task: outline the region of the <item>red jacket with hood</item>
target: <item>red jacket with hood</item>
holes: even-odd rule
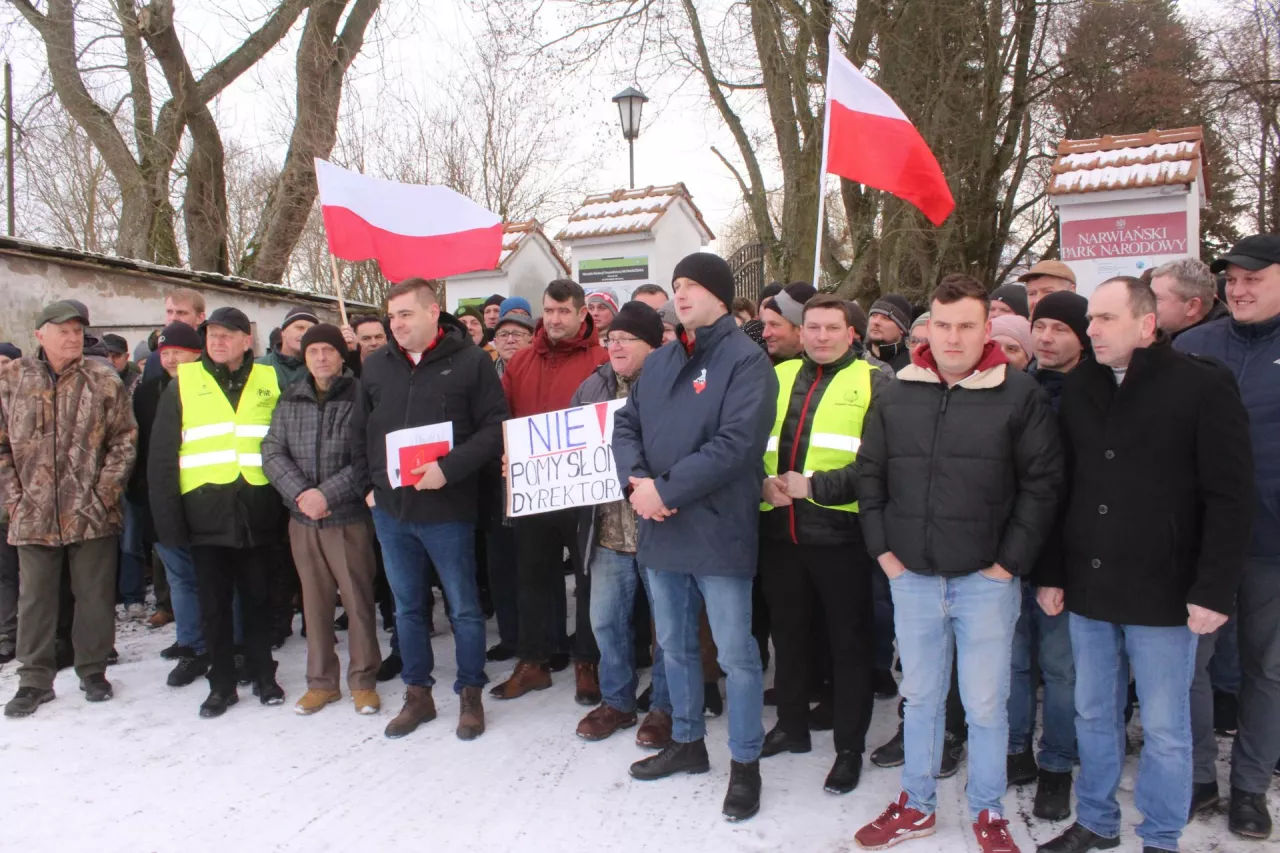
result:
[[[591,318],[588,313],[577,335],[569,339],[553,343],[548,337],[541,320],[537,324],[533,344],[515,355],[505,367],[502,380],[512,417],[517,418],[568,408],[572,397],[584,380],[609,358],[607,352],[599,343]]]

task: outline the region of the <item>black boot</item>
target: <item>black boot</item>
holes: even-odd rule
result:
[[[1033,808],[1033,815],[1040,819],[1054,822],[1063,820],[1070,815],[1070,798],[1073,780],[1070,772],[1061,773],[1042,770],[1039,775]]]
[[[785,731],[779,723],[765,736],[760,757],[766,758],[775,756],[784,752],[790,752],[796,754],[801,754],[810,752],[812,748],[809,733],[794,736]]]
[[[486,660],[492,662],[504,662],[512,659],[516,655],[516,651],[500,642],[486,650]]]
[[[965,755],[965,742],[956,737],[950,732],[945,732],[944,747],[940,772],[937,778],[946,779],[955,776],[958,772],[960,763]]]
[[[650,710],[652,699],[652,685],[648,685],[645,689],[637,698],[637,710],[646,713]]]
[[[1087,851],[1112,849],[1119,846],[1120,838],[1107,838],[1094,833],[1078,823],[1075,823],[1059,836],[1037,848],[1037,853],[1087,853]]]
[[[376,679],[379,682],[385,682],[390,681],[396,678],[401,674],[403,667],[402,658],[397,654],[389,654],[382,662],[377,672]]]
[[[873,690],[876,699],[889,699],[898,696],[898,685],[890,670],[876,670],[873,674]]]
[[[249,686],[252,682],[252,678],[248,669],[246,657],[243,649],[238,647],[234,654],[234,662],[237,684],[241,686]]]
[[[285,697],[284,689],[276,682],[274,675],[278,664],[273,661],[268,667],[267,672],[259,676],[253,686],[253,694],[259,698],[262,705],[278,705],[283,704]]]
[[[80,681],[80,688],[85,694],[86,700],[90,702],[104,702],[113,698],[113,690],[112,686],[103,673],[96,673],[87,676]]]
[[[1023,751],[1023,752],[1007,755],[1007,785],[1012,786],[1018,786],[1025,785],[1037,780],[1039,769],[1031,748]]]
[[[206,719],[220,717],[231,706],[238,702],[238,695],[234,687],[227,691],[212,690],[208,697],[200,707],[199,716]]]
[[[1188,821],[1193,820],[1195,815],[1216,805],[1220,799],[1218,786],[1216,780],[1205,783],[1194,783]]]
[[[1251,793],[1232,787],[1229,808],[1229,829],[1233,834],[1252,839],[1268,839],[1272,830],[1272,823],[1267,804],[1265,793]]]
[[[649,781],[667,777],[679,773],[699,774],[708,772],[710,768],[708,756],[703,738],[687,743],[680,743],[673,740],[657,754],[631,764],[630,775],[638,780]]]
[[[719,717],[723,714],[724,710],[723,698],[722,698],[717,681],[713,681],[704,683],[704,705],[703,710],[704,716]]]
[[[744,821],[756,815],[759,810],[761,787],[762,785],[758,760],[748,763],[731,762],[731,774],[729,784],[722,811],[727,820],[734,822]]]
[[[846,794],[851,792],[859,785],[862,762],[862,754],[851,750],[838,751],[834,764],[825,781],[824,790],[834,794]]]
[[[160,652],[161,658],[167,660],[178,660],[187,657],[194,657],[196,652],[188,646],[185,646],[175,643]]]
[[[1215,691],[1213,695],[1213,722],[1215,733],[1223,736],[1234,737],[1238,730],[1238,697],[1234,694]]]
[[[207,655],[182,657],[176,666],[169,674],[167,680],[167,685],[176,688],[188,686],[208,672],[209,664]]]
[[[808,720],[809,728],[813,731],[831,731],[834,726],[834,708],[831,699],[824,699],[816,704],[809,712]]]
[[[879,767],[888,768],[901,766],[905,763],[904,726],[900,723],[896,733],[891,739],[880,747],[873,751],[871,758],[872,763]]]
[[[39,706],[55,699],[55,690],[27,686],[18,688],[15,696],[5,705],[4,712],[5,717],[26,717],[35,713]]]
[[[550,671],[554,673],[563,671],[567,669],[571,661],[569,653],[556,652],[549,655],[548,662]]]

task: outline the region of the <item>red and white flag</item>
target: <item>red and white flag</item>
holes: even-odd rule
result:
[[[941,225],[956,205],[940,166],[928,146],[905,114],[887,94],[865,76],[843,55],[833,33],[831,39],[826,95],[828,134],[826,171],[892,194],[913,204],[935,225]]]
[[[500,217],[447,187],[400,184],[343,169],[321,159],[314,160],[325,229],[332,255],[352,262],[375,258],[383,274],[394,283],[411,277],[438,278],[497,267],[502,246],[503,228]]]

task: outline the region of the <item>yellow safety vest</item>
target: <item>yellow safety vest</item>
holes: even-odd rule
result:
[[[805,457],[798,467],[807,478],[817,471],[829,471],[845,467],[856,459],[864,418],[871,401],[871,371],[877,369],[863,359],[857,359],[836,374],[823,393],[816,410],[808,414],[811,424]],[[776,419],[764,455],[765,474],[776,477],[781,433],[796,380],[803,364],[803,359],[793,359],[780,364],[775,368],[779,383],[779,395],[776,410]],[[857,501],[827,508],[857,513]],[[766,502],[761,502],[761,511],[769,511],[775,508]]]
[[[262,467],[261,444],[267,433],[280,392],[279,382],[274,367],[254,364],[240,397],[238,410],[233,411],[225,394],[200,361],[179,366],[177,378],[182,409],[182,441],[179,452],[180,492],[186,494],[204,485],[234,483],[241,475],[250,485],[263,486],[269,482]]]

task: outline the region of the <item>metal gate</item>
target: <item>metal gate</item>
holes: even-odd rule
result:
[[[745,298],[754,303],[758,301],[760,293],[765,283],[764,249],[762,243],[752,243],[741,247],[727,259],[734,278],[735,286],[735,296]]]

